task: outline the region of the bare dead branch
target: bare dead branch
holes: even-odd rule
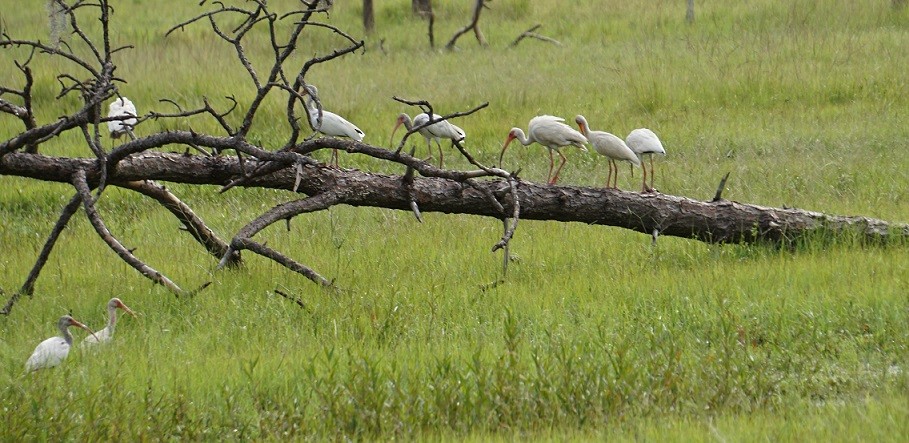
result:
[[[4,112],[15,116],[19,118],[27,117],[28,113],[27,108],[13,104],[5,100],[0,99],[0,112]]]
[[[213,256],[219,259],[225,255],[229,245],[220,239],[204,222],[201,218],[196,215],[189,206],[184,203],[172,193],[163,186],[152,181],[144,181],[130,181],[117,183],[117,186],[135,191],[147,196],[157,201],[175,216],[184,226],[186,231],[195,239]],[[240,254],[231,254],[227,261],[227,266],[238,266],[241,260]]]
[[[511,225],[507,227],[501,240],[493,247],[492,252],[502,248],[507,248],[511,239],[516,231],[517,225],[520,218],[521,206],[517,191],[517,180],[510,176],[507,180],[509,187],[509,193],[512,198],[511,204],[513,213],[511,218],[512,220]],[[508,255],[506,250],[506,256]]]
[[[261,215],[238,231],[218,265],[219,269],[223,267],[229,262],[231,256],[236,252],[246,249],[270,259],[307,278],[324,286],[328,286],[332,283],[311,269],[270,248],[251,240],[254,235],[269,226],[281,220],[288,220],[293,217],[305,213],[314,212],[326,209],[337,203],[340,199],[339,195],[333,192],[326,192],[302,199],[293,201],[279,205]]]
[[[430,12],[423,14],[427,19],[428,25],[428,30],[427,30],[430,47],[431,49],[435,49],[434,38],[434,27],[435,15],[432,11],[428,11]]]
[[[313,313],[305,304],[302,300],[297,297],[292,296],[276,288],[275,287],[274,292],[284,298],[293,302],[303,309],[309,313]]]
[[[3,315],[9,315],[13,306],[21,295],[25,295],[32,296],[34,289],[34,285],[41,271],[49,258],[50,254],[54,247],[59,236],[65,228],[68,222],[78,209],[81,203],[81,199],[77,193],[63,209],[60,216],[55,224],[25,281],[19,291],[13,294],[0,312]]]
[[[542,35],[535,32],[533,32],[542,27],[542,24],[538,24],[533,26],[527,30],[523,32],[513,41],[509,45],[509,47],[514,47],[518,45],[523,39],[528,38],[532,38],[551,43],[556,45],[561,46],[560,42],[556,40]]]
[[[237,108],[238,103],[234,97],[230,96],[223,97],[231,102],[231,107],[223,112],[218,112],[210,103],[207,97],[203,97],[203,107],[191,110],[184,110],[179,104],[172,100],[168,99],[162,99],[159,101],[171,104],[177,108],[179,112],[175,113],[170,113],[150,112],[148,118],[156,119],[177,118],[182,118],[202,114],[208,114],[212,116],[226,132],[229,135],[234,134],[234,130],[225,118]]]
[[[480,14],[488,1],[491,0],[475,0],[474,6],[470,23],[457,31],[455,33],[448,42],[445,47],[449,51],[455,49],[455,44],[458,38],[470,31],[473,30],[479,45],[484,46],[488,45],[479,27]]]
[[[78,169],[72,178],[72,183],[80,197],[89,220],[97,233],[121,259],[152,281],[165,287],[177,296],[188,295],[172,281],[162,274],[144,263],[136,257],[113,236],[106,227],[94,206],[94,200],[91,194],[84,170]]]
[[[725,185],[729,176],[731,172],[727,172],[721,180],[719,184],[716,192],[714,198],[710,201],[714,202],[718,202],[722,200],[722,194],[725,188]]]
[[[248,239],[235,239],[231,246],[237,249],[247,249],[257,254],[272,260],[324,287],[331,286],[332,282],[326,279],[311,269],[268,247],[264,245]]]

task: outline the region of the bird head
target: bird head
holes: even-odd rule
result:
[[[90,328],[68,315],[64,315],[66,316],[61,317],[59,321],[59,325],[61,326],[61,329],[65,329],[67,327],[71,326],[75,326],[84,329],[97,339],[99,339]]]
[[[411,122],[409,115],[405,113],[401,113],[397,118],[390,140],[389,145],[393,146],[392,140],[397,130],[402,124],[409,129]]]
[[[108,309],[114,309],[118,308],[123,310],[131,316],[136,317],[136,314],[128,307],[118,298],[112,298],[108,304]]]
[[[584,116],[580,115],[575,116],[575,121],[578,126],[579,130],[582,134],[587,134],[589,130],[587,122]]]

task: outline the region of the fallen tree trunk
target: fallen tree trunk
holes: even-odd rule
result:
[[[689,238],[711,243],[754,243],[787,244],[820,234],[829,235],[855,234],[874,242],[909,238],[909,226],[866,217],[833,215],[791,208],[774,208],[723,200],[711,202],[657,193],[641,193],[598,188],[545,185],[519,180],[517,190],[522,219],[573,222],[620,227],[644,233]],[[477,180],[472,187],[456,180],[434,177],[416,178],[410,188],[404,185],[403,176],[389,175],[305,165],[299,177],[293,168],[286,168],[248,181],[240,186],[263,187],[292,190],[296,183],[298,192],[308,195],[317,195],[330,191],[338,195],[337,204],[375,207],[409,211],[412,197],[421,211],[477,215],[503,219],[503,212],[489,201],[487,193],[493,194],[508,214],[511,210],[508,181],[501,179]],[[218,156],[214,157],[168,153],[147,152],[122,159],[113,171],[108,171],[107,183],[119,185],[141,180],[151,180],[193,184],[225,185],[266,162],[247,160],[243,166],[236,157]],[[10,153],[0,159],[0,174],[68,183],[72,174],[81,169],[88,171],[89,180],[97,181],[101,173],[94,158],[56,158],[38,154]],[[320,144],[355,152],[370,146],[355,142],[321,139]]]
[[[56,19],[68,21],[78,42],[49,46],[37,40],[13,39],[5,29],[0,38],[0,49],[17,51],[22,86],[0,82],[0,115],[9,115],[22,123],[22,132],[0,138],[0,174],[69,184],[75,192],[61,212],[21,289],[11,296],[0,314],[8,314],[21,294],[31,295],[39,276],[62,232],[81,206],[98,236],[123,260],[142,275],[179,296],[189,296],[207,287],[208,282],[193,290],[185,289],[144,261],[110,231],[95,203],[112,184],[158,202],[182,223],[187,232],[218,261],[218,268],[240,264],[243,250],[273,261],[325,287],[333,282],[255,237],[264,229],[278,222],[340,204],[410,211],[421,221],[421,211],[478,215],[503,220],[504,233],[491,250],[503,249],[503,272],[507,268],[509,243],[514,237],[519,219],[547,220],[615,226],[657,236],[668,235],[715,243],[769,243],[783,246],[806,238],[848,235],[877,242],[907,238],[909,227],[863,217],[842,217],[795,209],[769,208],[721,200],[721,188],[711,203],[656,193],[640,193],[587,187],[542,185],[521,180],[516,173],[480,164],[457,140],[452,143],[475,169],[467,171],[439,168],[403,152],[409,137],[432,124],[472,114],[488,106],[486,102],[472,109],[439,116],[428,101],[392,98],[433,117],[408,129],[395,150],[333,138],[311,139],[323,129],[320,119],[300,119],[313,107],[324,117],[321,100],[305,79],[311,67],[353,53],[365,45],[335,26],[316,20],[314,14],[327,12],[311,1],[306,8],[280,12],[265,2],[244,2],[238,7],[218,2],[167,31],[166,35],[207,22],[212,33],[235,50],[238,64],[255,94],[246,105],[229,96],[227,106],[216,106],[202,96],[202,105],[188,109],[170,98],[161,100],[178,111],[170,113],[151,111],[142,116],[126,106],[118,86],[124,80],[114,75],[113,54],[130,47],[111,45],[109,0],[69,3],[57,0]],[[224,240],[170,190],[156,182],[220,185],[222,193],[237,187],[264,187],[287,190],[287,200],[265,210]],[[37,53],[71,64],[72,71],[58,75],[59,99],[78,92],[81,107],[51,121],[36,121],[31,64],[45,61],[46,57],[32,57]],[[402,168],[401,176],[330,168],[308,154],[321,149],[339,149]],[[215,133],[149,130],[107,151],[101,135],[115,137],[124,127],[131,136],[135,127],[149,120],[199,119],[214,125]],[[327,31],[341,37],[345,46],[302,63],[292,57],[304,31]],[[69,133],[70,140],[83,140],[85,157],[55,157],[37,153],[42,145]],[[256,122],[282,126],[289,133],[278,150],[266,150],[252,141]],[[81,29],[79,10],[94,11],[101,23],[100,36]],[[263,37],[270,56],[258,62],[247,57],[246,43]],[[259,113],[269,96],[286,103],[283,120]],[[479,39],[478,17],[484,1],[477,1],[473,25]],[[112,101],[118,104],[103,118],[100,110]],[[187,149],[187,154],[163,153],[159,149]],[[41,105],[57,106],[52,100]]]

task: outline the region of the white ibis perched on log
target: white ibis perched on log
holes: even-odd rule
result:
[[[466,138],[466,134],[463,129],[445,120],[442,120],[419,129],[418,132],[426,141],[430,158],[432,157],[431,140],[435,140],[438,147],[440,159],[439,168],[443,167],[444,156],[439,139],[447,139],[452,141],[452,144],[462,141]],[[430,121],[428,113],[422,113],[415,116],[412,123],[408,114],[402,112],[398,117],[391,138],[393,139],[396,130],[403,124],[408,131],[420,126],[424,125]],[[439,114],[433,114],[433,119],[438,120],[442,118]]]
[[[72,345],[73,338],[67,327],[74,326],[84,329],[90,333],[94,334],[90,328],[72,318],[70,315],[64,315],[58,320],[57,325],[61,335],[52,337],[43,341],[37,346],[32,354],[27,361],[25,367],[27,372],[30,372],[59,365],[67,356]]]
[[[324,135],[334,137],[346,137],[356,141],[362,141],[366,134],[358,127],[342,117],[334,113],[324,110],[320,111],[316,105],[313,97],[318,96],[318,91],[316,87],[312,85],[308,85],[304,89],[307,95],[307,99],[305,104],[309,118],[310,123],[314,130]],[[338,167],[338,154],[336,149],[332,150],[331,164]]]
[[[528,135],[521,129],[516,127],[511,129],[500,154],[499,164],[501,165],[504,154],[509,144],[516,139],[524,146],[537,142],[549,149],[550,165],[547,179],[549,184],[555,184],[559,178],[559,174],[567,159],[561,152],[560,148],[566,146],[576,146],[586,153],[587,149],[584,145],[588,141],[584,135],[565,124],[563,118],[547,115],[533,117],[528,124]],[[561,162],[553,175],[554,162],[553,150],[561,157]]]
[[[610,180],[612,177],[614,185],[611,187],[617,189],[617,176],[618,170],[617,161],[627,161],[634,165],[641,166],[641,160],[629,147],[622,139],[608,132],[591,130],[586,119],[583,115],[576,115],[575,121],[579,128],[581,133],[583,133],[596,152],[608,158],[609,170],[605,187],[610,189]],[[615,170],[615,174],[613,179],[613,168]]]
[[[647,185],[647,168],[642,163],[642,168],[644,172],[642,192],[653,192],[653,178],[654,174],[653,163],[653,154],[665,155],[665,151],[661,142],[655,133],[649,129],[645,128],[640,128],[632,131],[626,138],[626,143],[641,160],[644,155],[650,156],[650,176],[651,174],[650,186]]]
[[[138,115],[135,105],[126,97],[119,97],[118,99],[109,104],[109,109],[108,118],[117,119],[108,121],[107,123],[110,134],[113,139],[117,139],[126,133],[133,140],[136,138],[132,131],[133,127],[138,123],[137,119]]]
[[[86,336],[81,345],[85,346],[108,342],[112,340],[117,320],[117,308],[122,309],[128,314],[134,317],[136,316],[134,312],[123,303],[120,299],[115,297],[111,299],[107,304],[107,309],[109,320],[106,327],[92,335]]]

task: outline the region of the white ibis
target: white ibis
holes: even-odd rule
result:
[[[110,134],[113,139],[117,139],[126,133],[132,139],[136,138],[131,130],[138,122],[137,118],[138,114],[135,106],[130,100],[125,97],[121,97],[109,104],[109,109],[108,118],[116,118],[119,120],[112,120],[107,122],[108,127]]]
[[[86,336],[81,345],[85,346],[109,342],[113,337],[114,332],[117,320],[117,316],[116,311],[118,308],[122,309],[127,313],[135,317],[135,313],[129,308],[118,298],[111,298],[107,305],[107,308],[109,319],[107,326],[101,330],[92,335]]]
[[[418,130],[419,134],[425,138],[430,158],[432,155],[431,144],[431,140],[435,140],[438,146],[440,158],[439,168],[443,167],[444,156],[440,143],[440,139],[449,139],[453,143],[463,141],[466,137],[466,133],[459,127],[450,123],[446,120],[442,120],[424,127]],[[402,112],[398,117],[391,138],[393,139],[395,131],[403,124],[408,131],[425,124],[430,121],[429,117],[427,113],[423,113],[416,115],[412,123],[408,114]],[[441,115],[433,114],[433,119],[441,119]]]
[[[75,326],[84,329],[90,333],[94,334],[90,328],[72,318],[71,316],[65,315],[58,320],[57,324],[62,336],[57,336],[46,339],[39,344],[27,361],[25,367],[27,372],[31,372],[44,368],[49,368],[59,365],[67,356],[71,347],[73,340],[72,336],[68,329],[69,326]]]
[[[655,133],[649,129],[644,128],[640,128],[632,131],[626,138],[626,143],[636,155],[640,158],[644,155],[650,156],[651,176],[650,186],[647,185],[647,168],[641,165],[644,172],[643,183],[643,192],[654,191],[653,184],[654,169],[653,168],[653,154],[665,155],[665,151],[661,142]]]
[[[529,138],[521,129],[516,127],[511,129],[500,154],[499,164],[501,165],[504,154],[509,144],[516,138],[524,147],[535,142],[544,146],[549,149],[550,165],[548,177],[548,184],[555,184],[559,178],[559,174],[567,159],[559,149],[565,146],[576,146],[586,153],[587,149],[584,145],[588,141],[584,135],[565,124],[563,118],[547,115],[533,117],[529,122],[528,129]],[[552,171],[554,164],[552,151],[558,153],[562,160],[554,175]]]
[[[608,158],[609,166],[609,171],[606,183],[606,188],[610,188],[610,180],[613,176],[613,169],[615,169],[615,173],[613,181],[613,188],[617,189],[617,176],[618,170],[617,161],[627,161],[637,166],[641,166],[641,160],[628,146],[621,138],[610,133],[602,131],[594,131],[590,130],[587,120],[583,115],[576,115],[575,121],[579,128],[580,132],[584,134],[596,152]]]
[[[310,123],[315,130],[324,135],[334,137],[346,137],[356,141],[362,141],[366,134],[358,127],[342,117],[334,113],[323,110],[321,112],[321,124],[320,121],[320,112],[313,99],[313,96],[318,96],[318,91],[315,86],[309,85],[304,88],[308,97],[305,105],[307,109]],[[338,159],[337,150],[333,149],[332,154],[332,165],[338,166]]]

